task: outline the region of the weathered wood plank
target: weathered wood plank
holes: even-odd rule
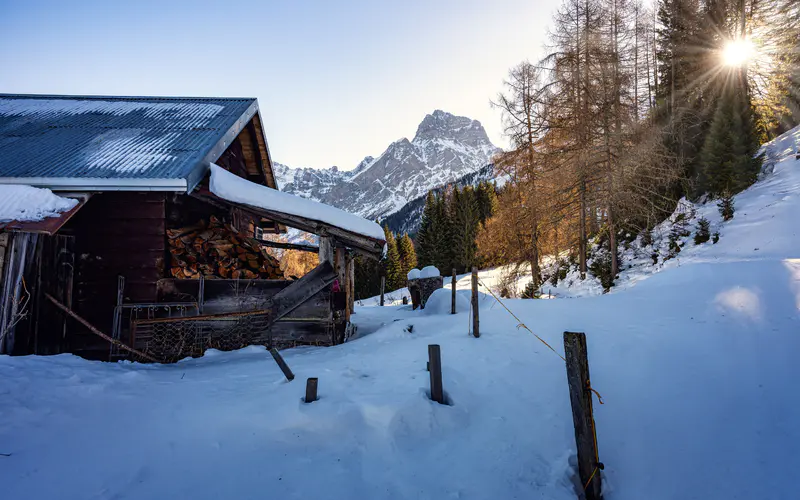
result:
[[[318,253],[320,252],[320,247],[311,245],[269,241],[263,240],[258,242],[263,246],[282,249],[305,251],[307,252]]]
[[[429,358],[428,367],[430,374],[430,396],[432,400],[440,404],[444,404],[444,399],[442,377],[442,372],[440,346],[435,344],[428,346],[428,350]]]

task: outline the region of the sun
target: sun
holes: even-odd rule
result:
[[[726,66],[739,67],[744,66],[754,58],[755,54],[755,49],[753,44],[749,38],[745,38],[743,39],[737,39],[728,41],[722,51],[722,61]]]

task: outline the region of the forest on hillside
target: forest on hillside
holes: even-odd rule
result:
[[[555,255],[577,266],[582,276],[591,271],[610,287],[620,269],[618,245],[639,236],[646,241],[650,230],[673,212],[680,199],[717,202],[725,218],[734,216],[733,196],[756,181],[764,159],[758,155],[759,145],[796,124],[800,115],[800,3],[795,0],[657,0],[652,4],[638,0],[563,0],[553,17],[543,59],[522,62],[511,69],[492,105],[502,110],[504,131],[513,146],[495,159],[495,170],[509,179],[498,192],[490,213],[475,214],[469,224],[439,222],[447,211],[463,203],[462,190],[449,188],[430,196],[422,215],[422,228],[415,238],[418,266],[437,265],[447,274],[450,268],[511,264],[529,269],[535,284],[543,282],[541,264],[543,255]],[[367,282],[361,296],[375,295],[376,286]],[[396,287],[405,285],[403,276],[391,283]],[[380,264],[386,273],[392,256]],[[442,229],[428,232],[437,223]]]

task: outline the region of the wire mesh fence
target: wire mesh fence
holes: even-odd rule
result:
[[[168,363],[190,356],[195,357],[202,355],[205,350],[212,348],[225,351],[237,349],[253,344],[262,344],[272,348],[272,338],[269,322],[270,312],[263,310],[225,314],[139,320],[133,322],[132,335],[133,344],[141,351]]]

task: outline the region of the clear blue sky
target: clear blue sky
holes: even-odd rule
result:
[[[499,114],[489,106],[509,68],[526,58],[533,60],[541,56],[549,20],[558,0],[441,0],[393,2],[384,0],[274,1],[120,1],[0,0],[0,92],[69,94],[253,96],[259,100],[273,159],[294,166],[354,168],[365,155],[379,155],[390,142],[413,135],[424,115],[439,109],[481,120],[495,143],[503,147]]]

